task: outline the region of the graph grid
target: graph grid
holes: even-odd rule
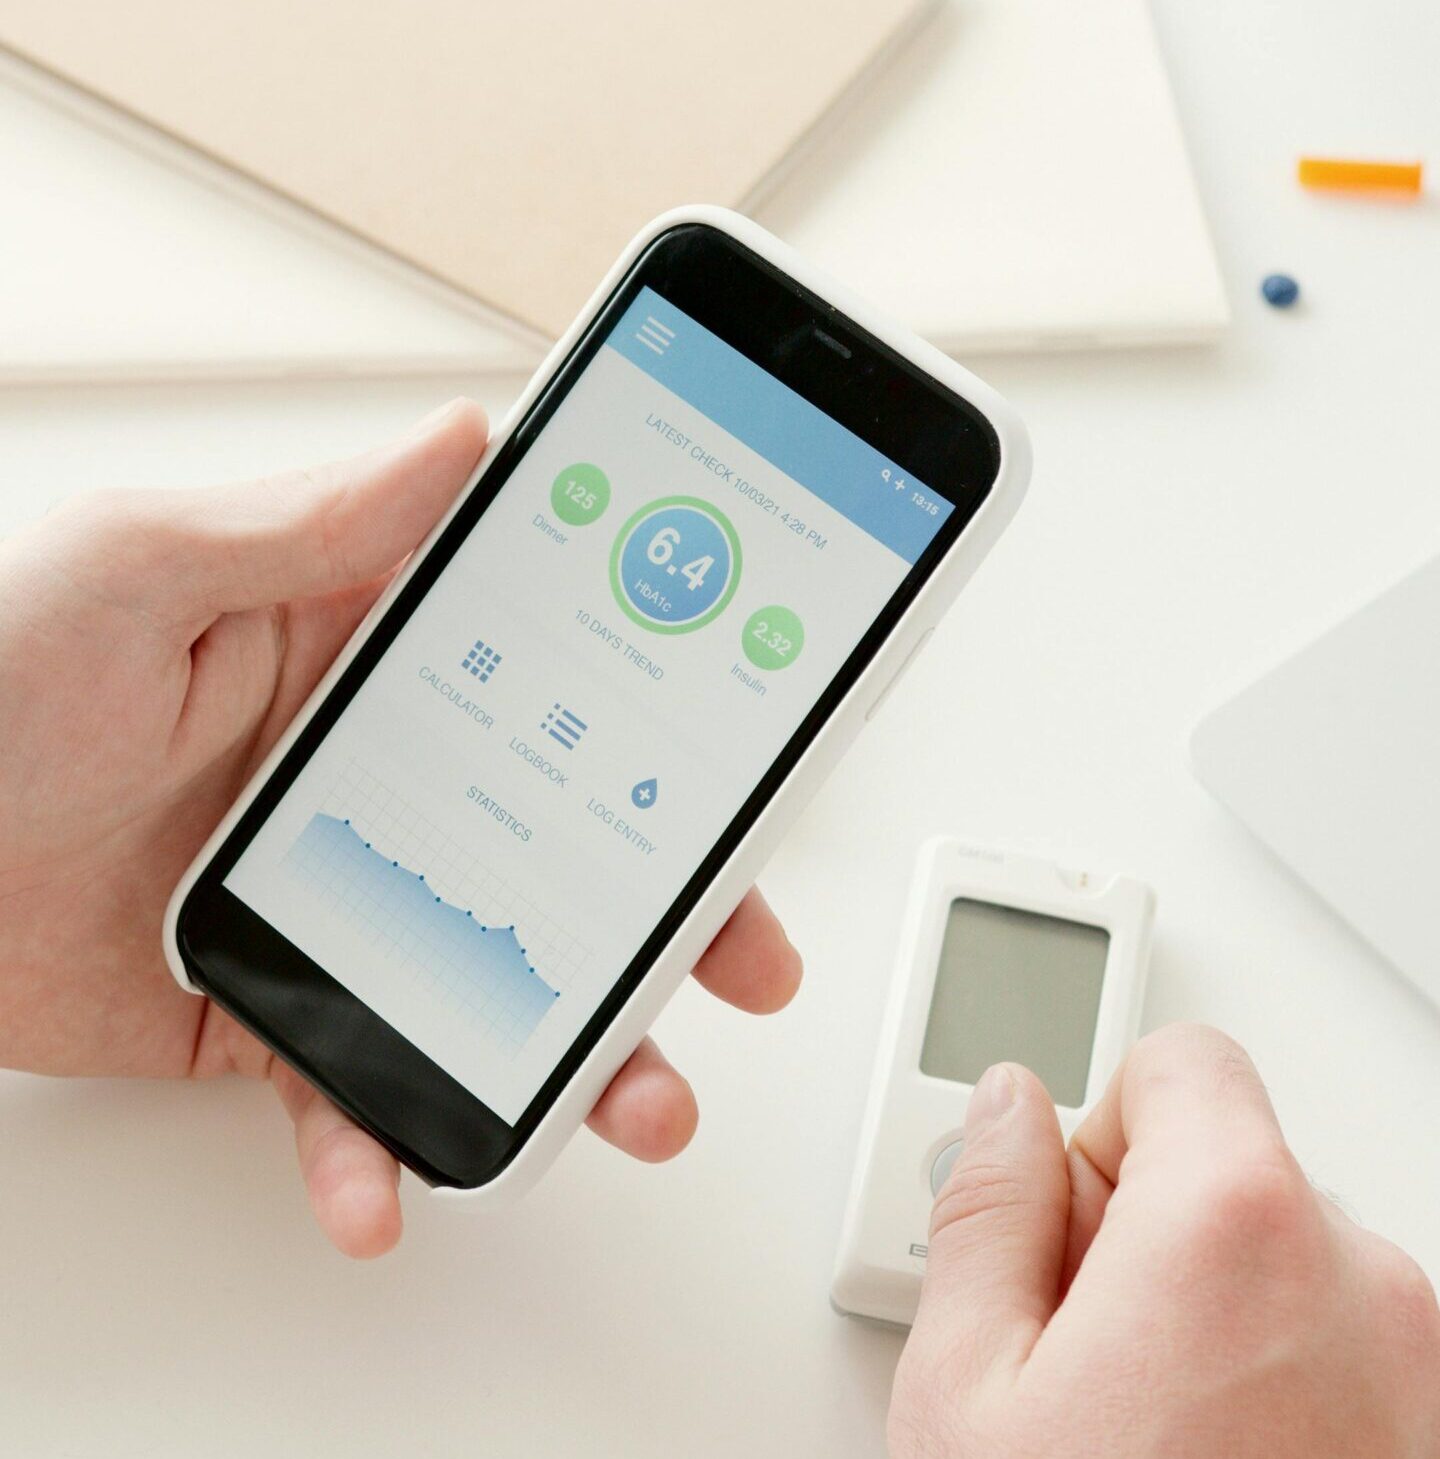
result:
[[[285,865],[328,910],[386,952],[413,982],[441,998],[502,1053],[517,1053],[579,971],[589,952],[456,840],[437,827],[365,769],[353,763],[339,777],[286,855]]]

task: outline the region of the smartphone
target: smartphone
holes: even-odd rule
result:
[[[178,886],[166,918],[167,954],[176,977],[233,1015],[434,1187],[479,1205],[528,1188],[569,1138],[743,895],[771,848],[911,658],[1013,512],[1028,478],[1027,438],[1005,403],[959,366],[830,284],[755,224],[718,208],[686,208],[659,218],[632,243],[496,432],[469,486],[388,589]]]

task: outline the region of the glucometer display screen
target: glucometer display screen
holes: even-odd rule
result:
[[[1074,1108],[1084,1101],[1110,936],[1103,928],[969,899],[953,901],[948,916],[920,1060],[923,1074],[972,1086],[992,1063],[1005,1060],[1022,1063],[1038,1074],[1056,1103]]]
[[[954,505],[658,293],[643,287],[511,468],[500,489],[227,875],[224,887],[511,1126],[519,1120],[950,517]]]

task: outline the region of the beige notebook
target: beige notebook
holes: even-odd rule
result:
[[[700,6],[672,0],[367,0],[358,6],[299,0],[0,0],[0,44],[551,336],[563,328],[628,237],[650,216],[682,201],[737,202],[757,185],[845,91],[857,85],[928,7],[913,0],[732,0]]]

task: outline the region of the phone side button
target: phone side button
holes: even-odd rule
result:
[[[914,661],[934,633],[933,627],[926,630],[880,692],[866,714],[865,718],[867,723],[874,717],[906,671]]]

